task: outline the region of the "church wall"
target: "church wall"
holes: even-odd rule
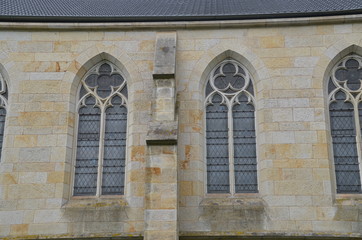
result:
[[[176,113],[178,124],[177,147],[178,185],[178,214],[176,222],[180,237],[257,236],[323,236],[362,237],[362,196],[336,194],[333,160],[331,153],[326,86],[327,77],[334,64],[350,53],[362,54],[362,22],[346,24],[334,24],[216,28],[168,29],[177,33],[176,56]],[[0,30],[0,72],[7,82],[9,95],[4,141],[0,165],[0,238],[11,239],[113,237],[144,237],[146,197],[157,197],[157,191],[146,194],[148,181],[167,182],[167,174],[162,174],[149,164],[150,157],[167,161],[168,147],[147,147],[146,138],[155,104],[153,73],[157,30],[81,30],[33,29]],[[128,120],[125,193],[122,197],[72,197],[77,90],[81,79],[90,68],[102,60],[110,61],[124,73],[128,86]],[[209,72],[219,63],[229,57],[244,65],[252,75],[256,105],[257,166],[259,192],[250,194],[206,194],[204,90]]]

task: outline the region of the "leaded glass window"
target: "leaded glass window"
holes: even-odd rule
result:
[[[77,141],[73,195],[78,196],[120,195],[124,193],[126,143],[127,121],[127,88],[126,81],[121,72],[111,63],[103,61],[91,69],[82,80],[79,92],[79,100],[77,106],[78,112]]]
[[[2,75],[0,73],[0,160],[1,158],[1,154],[3,145],[4,135],[5,122],[7,109],[7,101],[8,97],[7,86],[5,81]]]
[[[328,83],[330,124],[333,148],[337,193],[362,193],[361,184],[361,136],[362,106],[361,102],[362,98],[362,88],[361,84],[362,76],[362,57],[355,55],[350,55],[338,63],[333,69]]]
[[[253,193],[258,192],[257,177],[257,164],[256,147],[255,124],[255,103],[253,85],[250,74],[244,66],[233,60],[225,60],[215,67],[210,74],[205,91],[206,123],[206,153],[207,175],[207,193]]]

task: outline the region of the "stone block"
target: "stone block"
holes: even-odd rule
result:
[[[301,67],[306,68],[311,67],[315,67],[315,66],[319,60],[319,57],[313,56],[315,57],[298,57],[294,58],[294,66],[297,67]]]
[[[50,223],[54,222],[55,223],[60,222],[60,220],[62,216],[62,214],[60,210],[37,210],[35,213],[34,219],[34,223]]]
[[[16,135],[14,139],[14,147],[26,147],[24,148],[36,147],[37,143],[37,136],[35,135]]]
[[[59,32],[54,31],[50,31],[49,30],[45,31],[35,31],[31,33],[31,39],[34,41],[55,41],[59,40]]]
[[[352,33],[352,24],[337,24],[335,25],[334,26],[334,32],[337,34],[343,34]]]
[[[0,211],[0,225],[13,224],[22,224],[23,222],[23,212],[21,211]]]
[[[31,148],[21,148],[19,151],[19,161],[24,162],[49,162],[50,160],[50,149],[48,148],[44,148],[35,147]],[[39,140],[39,135],[38,138]]]
[[[31,235],[55,235],[66,234],[67,232],[68,224],[66,223],[40,223],[38,224],[29,224],[28,234]]]
[[[302,47],[308,47],[319,46],[323,46],[323,36],[320,36],[316,35],[314,36],[286,36],[285,39],[285,47],[289,48]]]
[[[284,42],[284,36],[268,36],[266,37],[261,37],[260,40],[260,47],[265,48],[283,48],[285,43]]]
[[[54,171],[55,167],[55,164],[53,163],[17,163],[15,164],[14,165],[14,172],[36,172],[34,171],[41,172],[49,172]]]
[[[316,218],[316,208],[312,207],[304,207],[298,206],[300,207],[290,207],[290,219],[293,220],[315,220]]]
[[[31,199],[48,198],[52,198],[54,197],[55,189],[55,185],[53,184],[18,184],[20,185],[15,185],[11,188],[8,190],[8,194],[7,198],[10,199]]]
[[[293,121],[293,109],[289,108],[284,108],[280,109],[272,109],[272,121],[275,122],[284,122]]]
[[[50,42],[35,42],[26,41],[22,42],[19,42],[18,45],[18,51],[23,52],[31,52],[35,53],[40,52],[49,52],[49,53],[53,51],[53,44]]]
[[[264,58],[264,61],[267,67],[270,68],[285,68],[292,67],[293,65],[293,63],[292,58],[280,57],[276,57],[274,58]]]
[[[297,108],[293,109],[293,117],[294,121],[310,121],[310,122],[314,121],[315,115],[314,111],[315,112],[313,108]]]
[[[19,173],[19,183],[22,184],[33,184],[31,183],[37,184],[46,183],[47,173],[43,172],[21,172],[23,173]]]
[[[27,235],[28,231],[28,229],[29,225],[27,224],[13,224],[15,225],[11,225],[11,231],[10,231],[12,235],[20,235],[22,236]]]

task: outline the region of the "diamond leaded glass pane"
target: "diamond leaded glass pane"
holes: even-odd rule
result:
[[[234,150],[234,160],[235,182],[235,193],[253,193],[258,191],[257,182],[257,172],[255,130],[254,106],[248,102],[248,98],[244,95],[240,95],[239,100],[240,104],[234,105],[232,113],[233,115],[233,128]]]
[[[347,95],[341,91],[338,91],[335,96],[336,100],[330,104],[330,116],[331,132],[333,144],[333,148],[335,167],[337,190],[338,193],[354,193],[361,192],[360,178],[356,138],[353,103],[345,101]]]
[[[228,110],[227,106],[221,104],[223,98],[219,95],[215,95],[212,100],[213,104],[206,107],[206,145],[207,151],[206,155],[207,161],[207,187],[208,193],[229,193],[229,164],[228,141]]]
[[[106,113],[106,122],[105,129],[104,150],[103,169],[102,186],[102,195],[108,195],[123,194],[124,190],[125,159],[126,143],[127,117],[127,111],[126,107],[121,105],[123,100],[117,96],[112,99],[113,106],[107,108]]]
[[[102,62],[92,68],[83,80],[79,92],[79,119],[76,163],[75,170],[74,191],[74,195],[115,195],[124,193],[125,152],[126,144],[127,108],[126,106],[127,90],[126,82],[121,74],[113,64],[106,62]]]
[[[214,68],[211,73],[205,89],[206,101],[206,119],[207,171],[208,176],[207,187],[209,193],[244,193],[257,192],[256,151],[255,135],[254,102],[253,93],[254,89],[250,75],[246,68],[239,63],[231,59],[227,59]]]
[[[97,187],[97,178],[98,166],[99,148],[100,126],[100,120],[101,114],[99,108],[94,106],[95,102],[94,97],[88,97],[86,100],[86,105],[79,110],[79,116],[77,146],[76,164],[75,169],[74,192],[74,196],[85,195],[95,195]]]

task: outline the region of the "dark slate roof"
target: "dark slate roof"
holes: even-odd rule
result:
[[[357,14],[362,13],[362,0],[0,0],[0,21],[95,21],[169,21],[192,20],[212,20],[245,19],[291,17],[319,16],[347,14]]]

